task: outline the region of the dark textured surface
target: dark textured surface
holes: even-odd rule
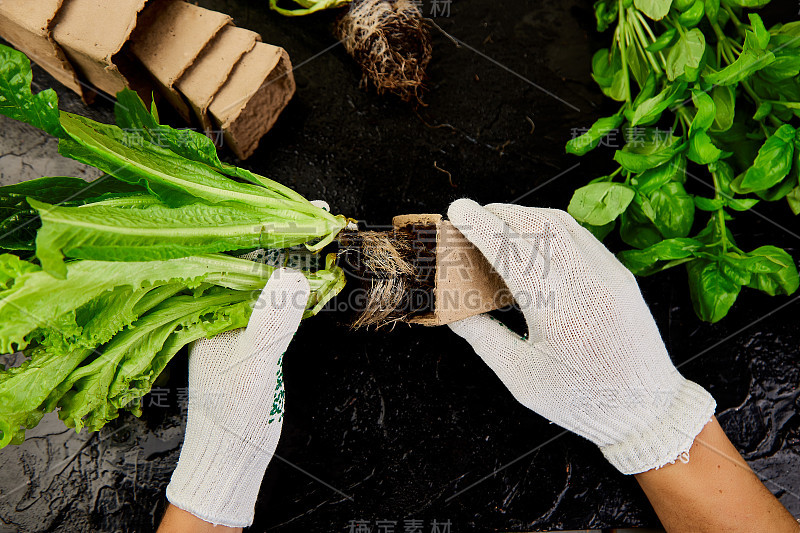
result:
[[[398,327],[391,331],[351,332],[340,313],[326,312],[303,324],[284,361],[288,407],[280,446],[263,483],[253,531],[347,531],[352,520],[396,520],[396,531],[403,531],[404,520],[417,519],[430,531],[434,520],[451,522],[451,531],[493,531],[654,525],[658,523],[632,477],[621,477],[589,442],[568,434],[519,405],[469,347],[445,329]],[[298,95],[246,166],[277,179],[312,198],[328,199],[334,211],[375,224],[387,224],[395,213],[444,212],[451,200],[466,195],[480,202],[510,202],[535,189],[521,204],[565,208],[573,189],[608,169],[608,152],[581,159],[564,155],[563,146],[574,127],[585,127],[608,109],[588,76],[591,53],[608,37],[595,35],[590,1],[492,3],[475,0],[453,2],[450,16],[434,19],[465,45],[458,47],[436,30],[427,107],[415,108],[357,88],[358,73],[340,47],[314,57],[332,43],[329,14],[302,20],[283,19],[266,11],[266,2],[207,0],[200,4],[231,14],[238,25],[260,32],[266,41],[286,47],[297,69]],[[641,283],[673,358],[686,376],[707,387],[718,400],[720,421],[749,462],[795,516],[800,516],[800,347],[796,301],[745,291],[730,316],[717,326],[699,323],[691,309],[684,271],[676,270]],[[178,456],[183,418],[177,404],[177,388],[186,386],[186,357],[182,353],[170,366],[168,408],[146,407],[142,420],[125,415],[99,433],[78,435],[49,418],[23,444],[0,451],[0,531],[145,531],[154,528],[164,507],[163,492]],[[770,243],[786,247],[796,258],[800,253],[796,238],[755,215],[740,214],[732,231],[747,229],[742,248]],[[771,219],[795,232],[799,224],[782,204],[762,208]],[[74,97],[37,70],[38,87],[57,86],[64,108],[87,112]],[[581,110],[573,109],[487,59],[482,53]],[[98,101],[92,113],[109,118],[109,103]],[[5,134],[3,154],[13,141]],[[485,481],[450,499],[487,475]],[[549,182],[579,162],[580,166]]]

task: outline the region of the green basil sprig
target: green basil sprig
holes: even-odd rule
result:
[[[748,252],[739,248],[728,226],[736,213],[785,200],[796,215],[800,210],[800,20],[767,28],[758,14],[744,10],[762,7],[770,0],[600,0],[594,4],[599,31],[614,30],[610,47],[597,52],[592,59],[592,75],[604,94],[622,104],[616,114],[601,119],[567,143],[566,152],[581,156],[601,145],[610,133],[621,131],[623,142],[613,155],[618,169],[576,190],[567,210],[601,240],[617,227],[622,241],[633,248],[617,254],[621,261],[637,275],[649,275],[680,265],[686,265],[690,290],[697,316],[712,323],[726,316],[744,286],[775,296],[793,294],[800,285],[796,263],[785,250],[767,245]]]

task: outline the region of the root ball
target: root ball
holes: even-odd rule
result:
[[[345,48],[361,67],[364,74],[362,85],[372,82],[380,93],[388,91],[396,94],[406,101],[415,99],[420,103],[425,79],[425,70],[431,58],[432,48],[430,35],[421,12],[411,0],[353,0],[348,11],[339,18],[334,31],[336,35],[343,43]]]

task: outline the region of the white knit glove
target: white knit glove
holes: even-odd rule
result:
[[[255,504],[263,476],[275,450],[281,433],[284,399],[282,356],[297,329],[310,293],[309,284],[303,275],[294,270],[280,269],[273,273],[255,306],[247,328],[221,334],[211,339],[198,339],[190,349],[189,370],[189,403],[187,427],[179,461],[166,491],[168,500],[174,505],[210,523],[242,528],[253,523]]]
[[[468,341],[522,404],[561,426],[594,442],[617,469],[626,474],[639,473],[686,458],[693,441],[714,413],[715,401],[705,389],[681,376],[672,363],[633,275],[592,235],[564,211],[497,204],[482,207],[470,200],[458,200],[449,207],[449,219],[485,256],[507,283],[524,315],[530,333],[523,339],[485,314],[450,324],[453,331]]]

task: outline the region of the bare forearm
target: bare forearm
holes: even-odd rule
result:
[[[233,528],[220,525],[216,526],[208,522],[204,521],[192,514],[170,504],[156,533],[238,533],[242,531],[242,528]]]
[[[696,438],[690,452],[690,461],[684,464],[680,462],[636,475],[637,480],[643,489],[667,531],[798,533],[800,525],[760,481],[727,438],[716,419],[712,419]]]

